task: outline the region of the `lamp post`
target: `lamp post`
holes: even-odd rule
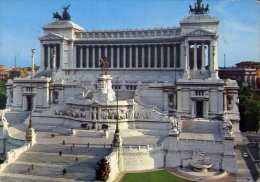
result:
[[[116,77],[117,81],[117,97],[116,95],[117,99],[117,120],[115,133],[119,133],[119,129],[118,124],[119,117],[118,104],[118,78],[120,77]]]
[[[118,103],[118,87],[119,89],[118,82],[118,78],[120,77],[117,77],[117,118],[116,127],[113,140],[112,143],[113,147],[121,147],[122,145],[122,141],[123,141],[120,135],[119,126],[119,118]]]

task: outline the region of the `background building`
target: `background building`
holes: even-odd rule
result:
[[[260,63],[256,62],[248,61],[244,61],[246,62],[241,62],[236,64],[236,67],[220,67],[219,70],[219,75],[221,79],[227,78],[231,78],[237,80],[240,85],[241,83],[241,86],[251,86],[253,90],[257,90],[260,89]]]

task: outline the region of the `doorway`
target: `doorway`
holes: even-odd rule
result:
[[[203,117],[203,101],[197,101],[196,104],[196,117],[200,117],[199,118]]]
[[[31,100],[31,96],[27,96],[27,110],[30,111],[32,106]]]

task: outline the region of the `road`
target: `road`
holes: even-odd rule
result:
[[[239,172],[238,177],[241,181],[248,181],[248,179],[253,182],[259,180],[260,168],[260,135],[255,133],[242,133],[243,139],[248,141],[246,144],[242,142],[237,146],[235,151],[236,151],[238,163]],[[243,157],[243,153],[246,153],[244,152],[248,153],[248,157],[247,158]],[[247,180],[242,180],[242,179],[246,179]]]

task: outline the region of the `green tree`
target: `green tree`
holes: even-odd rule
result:
[[[240,121],[240,130],[243,131],[259,131],[260,110],[260,101],[256,100],[251,97],[253,93],[250,87],[245,87],[239,91],[239,103]]]
[[[5,82],[0,82],[0,109],[5,109],[6,105],[6,89]]]

